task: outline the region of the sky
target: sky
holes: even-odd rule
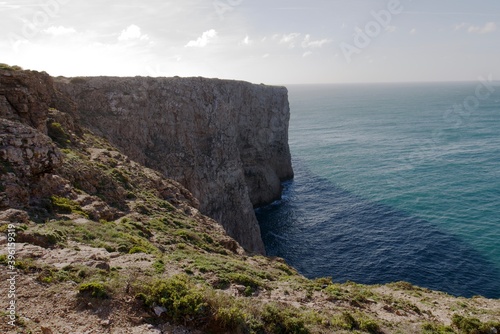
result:
[[[183,0],[0,0],[0,62],[46,72],[54,76],[197,76],[244,80],[256,83],[281,84],[379,82],[477,81],[479,77],[492,76],[494,80],[500,79],[500,1],[495,0]]]

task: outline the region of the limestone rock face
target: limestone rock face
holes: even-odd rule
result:
[[[221,223],[227,232],[250,252],[265,253],[253,207],[273,202],[281,196],[281,181],[293,177],[288,141],[289,108],[286,88],[253,84],[236,81],[196,78],[116,78],[106,77],[84,78],[51,78],[48,74],[29,71],[0,71],[0,209],[22,208],[56,193],[66,194],[68,182],[76,181],[90,193],[103,180],[82,167],[78,175],[63,172],[61,153],[55,144],[64,147],[71,134],[80,134],[83,128],[88,128],[96,134],[105,137],[130,158],[179,182],[194,195],[192,202],[200,211]],[[118,186],[113,189],[119,199],[123,189]],[[52,171],[61,168],[65,178]]]
[[[17,121],[32,127],[46,135],[47,129],[46,122],[50,107],[56,108],[70,114],[74,114],[73,108],[71,101],[54,89],[54,83],[51,77],[47,73],[30,71],[8,71],[2,70],[0,73],[0,118]]]
[[[62,162],[62,157],[60,152],[52,142],[50,138],[31,127],[25,125],[21,123],[0,119],[0,179],[4,188],[0,194],[0,209],[13,208],[18,208],[27,206],[32,196],[28,190],[36,183],[52,173]]]
[[[53,80],[48,74],[44,73],[28,71],[12,71],[0,70],[0,210],[12,208],[24,208],[51,195],[52,190],[64,187],[64,180],[53,174],[56,169],[62,165],[62,154],[48,135],[47,123],[53,107],[60,107],[68,116],[74,112],[71,101],[55,89]]]
[[[219,221],[230,235],[249,251],[265,253],[253,207],[271,202],[281,196],[281,181],[293,177],[288,141],[289,107],[286,88],[252,84],[244,82],[198,78],[126,78],[94,77],[89,78],[57,79],[56,86],[76,103],[77,116],[83,125],[98,134],[104,136],[131,158],[181,183],[199,199],[201,212]]]

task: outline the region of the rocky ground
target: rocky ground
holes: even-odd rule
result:
[[[36,103],[36,93],[19,91],[18,102],[2,98],[0,86],[0,262],[1,305],[0,332],[5,333],[157,333],[453,333],[497,333],[500,329],[500,301],[479,297],[465,299],[413,286],[404,282],[378,286],[367,286],[354,283],[336,284],[329,278],[310,280],[303,277],[281,259],[249,254],[213,220],[200,213],[198,200],[181,185],[134,161],[107,141],[79,125],[73,117],[50,103]],[[8,310],[8,304],[15,299],[15,313]]]

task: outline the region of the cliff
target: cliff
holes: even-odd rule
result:
[[[0,315],[0,333],[121,333],[125,334],[226,333],[496,333],[500,330],[500,300],[458,298],[401,282],[380,286],[367,286],[350,282],[343,284],[333,283],[331,278],[306,279],[280,259],[249,254],[214,220],[199,212],[200,203],[183,185],[133,160],[122,150],[83,125],[83,120],[98,129],[73,95],[72,84],[55,83],[47,74],[27,71],[2,70],[0,65],[0,285],[6,293],[0,294],[0,303],[4,308]],[[265,147],[259,147],[261,138],[251,137],[257,130],[246,128],[253,122],[279,128],[281,123],[270,112],[267,120],[256,120],[250,115],[237,115],[225,109],[237,124],[214,125],[215,120],[224,121],[224,116],[212,116],[212,121],[198,120],[205,113],[185,111],[193,120],[207,125],[207,129],[198,129],[205,137],[234,135],[233,142],[223,138],[203,143],[195,142],[196,133],[179,133],[178,145],[193,145],[201,155],[201,146],[221,143],[236,150],[229,153],[213,149],[214,154],[232,154],[235,174],[246,176],[240,183],[255,203],[264,200],[254,197],[265,184],[258,180],[259,168],[281,169],[280,165],[252,165],[252,161],[265,160]],[[272,100],[270,91],[277,90],[276,104],[281,106],[280,88],[266,88],[242,83],[196,79],[138,79],[123,80],[156,83],[178,80],[186,84],[199,80],[208,90],[231,86],[245,96],[255,90]],[[137,116],[135,126],[151,136],[151,147],[155,147],[153,134],[139,126],[147,123]],[[222,169],[215,176],[224,185],[230,179]],[[108,108],[109,100],[99,102],[100,93],[96,93],[94,102]],[[266,135],[267,127],[263,126],[262,134],[268,143],[275,143]],[[124,124],[135,136],[140,131]],[[194,158],[193,162],[199,163],[209,161]],[[106,120],[115,129],[120,129],[110,120]],[[257,106],[259,102],[248,101],[250,105]],[[237,133],[242,129],[250,133]]]
[[[270,203],[281,196],[281,181],[293,177],[288,141],[289,108],[286,88],[252,84],[234,81],[198,78],[119,78],[97,77],[92,78],[58,79],[56,85],[59,91],[64,92],[75,102],[78,116],[85,127],[106,138],[133,159],[183,184],[200,202],[200,211],[221,223],[229,235],[238,240],[243,247],[253,252],[264,253],[259,227],[253,210],[254,206]]]

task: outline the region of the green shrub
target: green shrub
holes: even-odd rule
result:
[[[66,132],[60,123],[56,122],[52,122],[48,124],[47,125],[48,135],[52,140],[60,145],[60,146],[65,147],[70,143],[70,137]]]
[[[44,268],[38,275],[36,279],[36,280],[41,282],[51,284],[49,283],[62,282],[67,281],[74,278],[71,274],[71,273],[65,270],[58,270],[54,268]]]
[[[220,329],[228,331],[237,331],[242,329],[246,327],[246,316],[244,312],[241,307],[235,306],[230,306],[226,307],[222,307],[217,310],[215,317],[215,321]]]
[[[208,315],[208,305],[201,290],[195,287],[187,275],[177,275],[170,278],[156,281],[150,286],[146,288],[145,292],[141,293],[140,296],[148,306],[158,305],[165,307],[168,311],[168,316],[173,320],[177,322],[184,322],[197,323]]]
[[[12,66],[4,63],[0,63],[0,70],[18,71],[24,70],[19,66],[15,65]]]
[[[473,318],[468,318],[455,314],[452,318],[452,323],[461,333],[466,334],[490,334],[494,327],[498,332],[500,329],[500,322],[494,322],[482,323],[479,319]]]
[[[51,196],[51,199],[52,205],[55,210],[60,213],[67,214],[78,214],[88,218],[88,214],[85,212],[83,210],[78,203],[66,198],[57,196]]]
[[[229,288],[230,284],[231,283],[229,279],[225,277],[220,277],[222,278],[218,278],[213,284],[213,287],[216,289],[224,290],[228,288]]]
[[[266,305],[263,310],[261,316],[265,326],[268,331],[274,334],[306,334],[310,333],[309,329],[305,327],[305,323],[300,314],[297,310],[290,307],[285,307],[272,303]]]
[[[337,315],[332,319],[331,323],[333,328],[340,329],[350,330],[354,330],[359,328],[359,324],[357,320],[348,312],[344,312],[341,314]]]
[[[125,174],[125,172],[119,169],[115,168],[114,168],[109,172],[113,178],[122,184],[125,188],[126,189],[130,189],[130,185],[129,182],[130,182],[130,178]]]
[[[96,298],[104,299],[108,298],[108,294],[105,287],[102,283],[96,282],[91,282],[89,283],[85,283],[80,285],[79,287],[79,291],[80,295],[85,296],[90,296]]]
[[[333,284],[332,282],[332,278],[330,277],[322,277],[314,279],[314,282],[317,286],[321,288],[325,287],[325,288]]]
[[[152,265],[154,269],[157,274],[161,274],[164,273],[165,269],[165,264],[163,260],[161,259],[157,259]]]
[[[57,229],[53,229],[49,227],[44,226],[42,227],[35,227],[35,228],[18,234],[18,242],[23,242],[28,243],[42,247],[47,248],[53,247],[58,244],[63,244],[67,240],[67,236],[65,232],[61,230]]]
[[[371,319],[364,319],[362,320],[361,321],[359,327],[360,330],[373,334],[377,334],[381,333],[381,329],[380,326],[375,320]]]
[[[422,333],[425,334],[454,334],[455,332],[451,327],[447,326],[430,323],[424,323],[422,326]]]
[[[275,268],[282,271],[288,275],[291,276],[296,274],[295,270],[288,265],[286,265],[288,264],[278,263],[274,265]]]
[[[253,288],[254,289],[258,288],[261,284],[259,281],[245,274],[237,273],[231,273],[226,276],[232,283],[244,285],[244,286]]]
[[[329,301],[338,300],[342,300],[346,299],[346,294],[349,293],[345,290],[343,290],[339,284],[331,284],[333,285],[329,285],[324,291],[327,293]]]
[[[243,294],[245,295],[243,296],[249,297],[253,295],[254,289],[252,287],[248,286],[245,289]]]
[[[195,245],[197,245],[202,244],[202,240],[200,236],[195,232],[188,230],[182,229],[175,232],[175,235],[180,237],[185,241],[187,241]]]
[[[143,253],[147,254],[150,252],[144,248],[140,246],[134,246],[127,252],[130,254]]]

